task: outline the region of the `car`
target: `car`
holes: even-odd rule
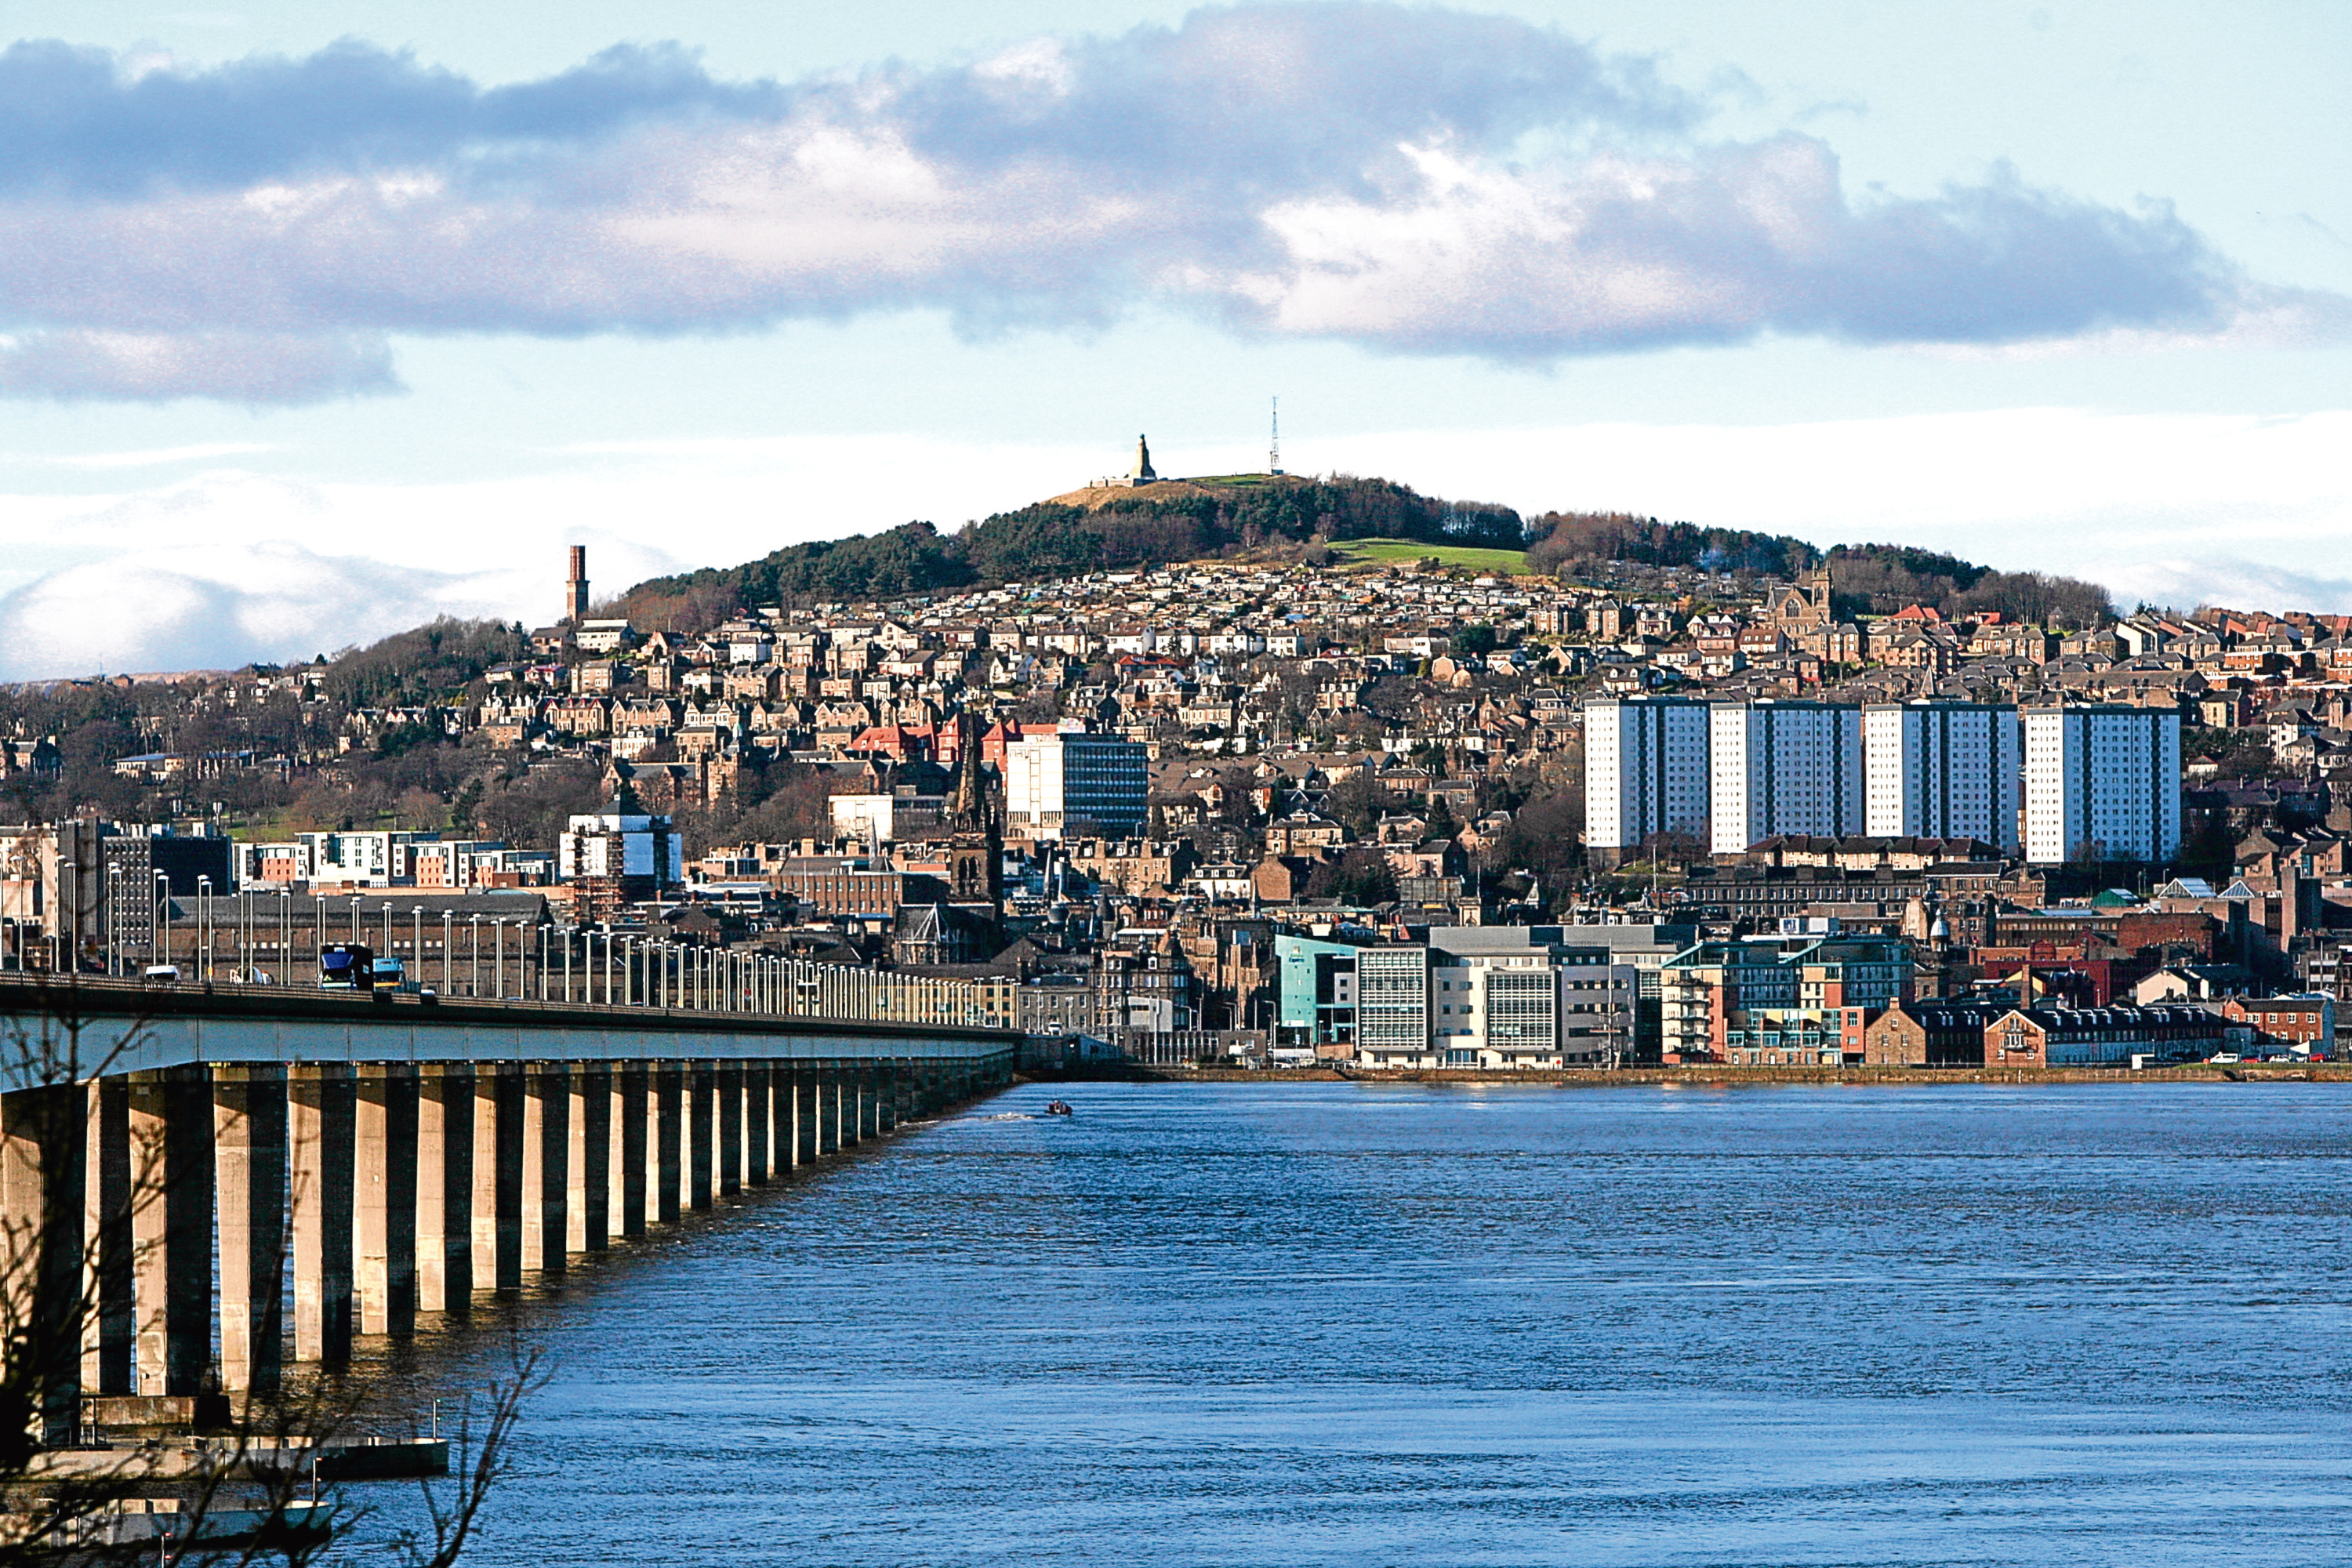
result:
[[[2243,1059],[2240,1054],[2233,1052],[2221,1052],[2204,1058],[2205,1062],[2210,1065],[2238,1065]]]
[[[140,976],[143,983],[154,984],[175,984],[182,977],[182,972],[176,964],[158,963],[146,966]]]

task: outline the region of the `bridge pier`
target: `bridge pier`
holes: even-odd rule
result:
[[[81,1375],[80,1297],[83,1276],[88,1100],[76,1086],[30,1088],[0,1095],[0,1197],[8,1219],[0,1257],[0,1321],[33,1362],[17,1371],[30,1382],[42,1442],[52,1447],[73,1442],[79,1420]]]
[[[476,1075],[471,1067],[429,1063],[419,1069],[416,1134],[415,1235],[417,1307],[424,1311],[442,1312],[465,1310],[472,1294]]]
[[[100,1079],[85,1086],[84,1268],[85,1310],[81,1377],[87,1392],[108,1394],[134,1394],[135,1309],[131,1226],[132,1186],[129,1131],[129,1080],[124,1077]],[[10,1198],[7,1209],[11,1218],[22,1212]]]
[[[131,1074],[130,1095],[130,1129],[136,1189],[143,1201],[133,1200],[132,1223],[138,1391],[143,1395],[193,1394],[200,1391],[210,1364],[213,1285],[212,1213],[214,1180],[213,1110],[206,1071],[200,1066]]]
[[[647,1217],[647,1070],[642,1063],[623,1064],[613,1076],[613,1147],[608,1237],[633,1237],[645,1235]]]
[[[571,1077],[568,1124],[570,1131],[564,1250],[568,1255],[607,1250],[610,1232],[612,1120],[614,1108],[613,1074],[608,1066],[575,1066]]]
[[[471,1289],[476,1293],[515,1289],[520,1288],[524,1150],[523,1079],[520,1063],[483,1063],[476,1068],[473,1115],[473,1175],[471,1206]]]
[[[686,1190],[683,1202],[690,1209],[699,1210],[712,1207],[715,1145],[715,1075],[709,1065],[698,1063],[687,1068],[685,1075],[688,1114],[688,1156],[685,1170]]]
[[[748,1185],[764,1184],[772,1180],[774,1167],[772,1126],[774,1068],[770,1062],[758,1061],[748,1064],[744,1070],[744,1183]]]
[[[716,1093],[717,1171],[716,1175],[718,1195],[728,1198],[740,1195],[743,1184],[744,1131],[744,1074],[740,1065],[721,1063],[714,1068],[712,1079]]]
[[[567,1227],[570,1076],[564,1063],[532,1063],[522,1075],[521,1226],[519,1268],[521,1274],[563,1272]]]
[[[281,1382],[286,1205],[288,1187],[288,1102],[286,1069],[269,1065],[220,1064],[212,1068],[216,1215],[219,1261],[220,1374],[224,1391],[274,1394]]]
[[[649,1111],[653,1139],[652,1178],[648,1187],[647,1217],[651,1222],[675,1224],[682,1211],[682,1157],[685,1153],[682,1097],[685,1090],[685,1071],[678,1063],[655,1063],[650,1074]]]
[[[341,1064],[299,1064],[289,1068],[288,1083],[293,1244],[296,1360],[340,1366],[349,1362],[352,1344],[353,1173],[355,1104],[350,1067]]]
[[[419,1184],[418,1082],[414,1068],[402,1064],[360,1066],[355,1074],[355,1207],[353,1223],[360,1333],[404,1337],[414,1333],[416,1312],[416,1194]]]

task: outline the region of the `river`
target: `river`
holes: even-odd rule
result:
[[[1048,1089],[1024,1087],[580,1269],[561,1290],[424,1346],[431,1380],[461,1381],[497,1363],[510,1321],[551,1358],[474,1563],[1233,1564],[2337,1564],[2352,1538],[2347,1344],[2352,1334],[2352,1096],[2332,1085],[1671,1089],[1224,1084],[1066,1087],[1076,1116],[1044,1118]]]

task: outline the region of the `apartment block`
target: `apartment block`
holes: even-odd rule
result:
[[[1709,710],[1704,701],[1669,698],[1630,698],[1589,700],[1584,708],[1587,846],[1599,850],[1633,850],[1658,833],[1699,836],[1706,830],[1709,805]]]
[[[1710,845],[1713,854],[1738,854],[1763,838],[1780,834],[1837,837],[1864,832],[1862,709],[1847,704],[1766,701],[1714,704],[1710,713]]]
[[[2168,861],[2178,854],[2182,837],[2180,718],[2177,710],[2118,706],[2080,706],[2023,710],[2024,854],[2029,863],[2053,864],[2074,859]]]
[[[1911,999],[1915,970],[1909,943],[1895,938],[1831,936],[1820,938],[1762,938],[1700,942],[1668,962],[1661,973],[1664,1045],[1670,1061],[1717,1061],[1744,1066],[1833,1066],[1864,1058],[1866,1025],[1876,1012]]]
[[[2021,845],[2021,733],[2016,709],[2004,705],[1917,702],[1868,706],[1864,711],[1864,832],[1877,837],[1975,838],[2014,856]]]

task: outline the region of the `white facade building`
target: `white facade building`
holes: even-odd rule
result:
[[[1715,704],[1710,714],[1710,840],[1713,854],[1738,854],[1761,839],[1780,834],[1844,837],[1864,831],[1862,710],[1851,705],[1766,701]]]
[[[1594,700],[1584,706],[1587,846],[1598,849],[1633,849],[1658,833],[1703,835],[1709,811],[1709,710],[1706,703],[1669,697]]]
[[[1036,838],[1062,838],[1067,825],[1073,836],[1124,837],[1141,832],[1146,820],[1149,787],[1146,747],[1120,737],[1070,731],[1012,740],[1005,747],[1006,832],[1011,835]]]
[[[2029,863],[2055,864],[2077,858],[2168,861],[2179,853],[2182,832],[2180,719],[2177,710],[2108,705],[2023,710],[2024,852]]]
[[[2020,812],[2022,805],[2021,732],[2016,709],[2008,706],[1930,702],[1868,706],[1864,712],[1865,809],[1864,830],[1869,836],[1979,839],[2013,856],[2020,848]]]
[[[667,817],[627,809],[616,799],[599,813],[571,816],[557,846],[557,875],[565,882],[585,879],[618,882],[626,897],[646,896],[684,881],[683,843]]]

